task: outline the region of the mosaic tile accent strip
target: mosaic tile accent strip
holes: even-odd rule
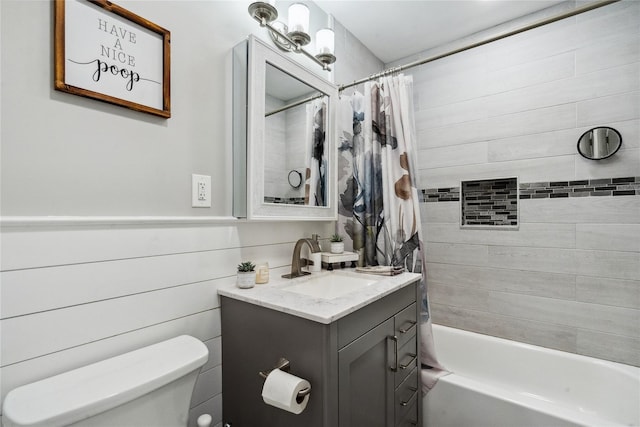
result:
[[[520,183],[520,199],[555,198],[578,197],[619,196],[636,196],[640,195],[640,177],[624,177],[620,178],[610,178],[583,180],[525,183]],[[459,187],[453,187],[449,188],[430,188],[421,190],[421,202],[440,202],[459,201],[460,191]]]
[[[625,196],[640,195],[640,177],[625,177],[621,178],[611,178],[584,180],[526,183],[520,183],[520,199],[556,198],[579,197],[616,196]]]
[[[454,187],[450,188],[440,188],[424,189],[420,190],[421,192],[421,202],[431,202],[454,201],[459,201],[460,191],[459,187]]]
[[[293,197],[287,198],[277,197],[265,196],[264,198],[264,202],[266,203],[283,204],[304,205],[305,203],[305,198],[303,197]]]
[[[518,189],[517,178],[505,178],[462,182],[461,226],[518,226],[517,210],[518,196]]]

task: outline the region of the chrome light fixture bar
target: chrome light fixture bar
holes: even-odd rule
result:
[[[289,8],[289,26],[277,20],[278,14],[277,10],[274,6],[275,0],[268,0],[269,2],[258,1],[249,5],[248,12],[262,27],[266,27],[269,31],[270,36],[274,43],[281,49],[288,52],[302,53],[327,71],[331,71],[329,65],[337,61],[334,52],[334,34],[331,28],[320,29],[316,34],[316,46],[318,52],[315,56],[302,47],[310,43],[311,39],[308,33],[309,29],[309,11],[306,5],[299,3],[292,4]]]

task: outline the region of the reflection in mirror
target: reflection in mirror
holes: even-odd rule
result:
[[[265,81],[266,88],[265,105],[265,136],[264,203],[290,204],[310,206],[326,206],[327,162],[325,143],[328,103],[328,96],[267,62]],[[291,172],[296,172],[304,178],[304,185],[290,186]]]
[[[302,177],[301,173],[296,170],[291,170],[288,175],[288,181],[290,186],[297,189],[301,186],[302,182]]]
[[[622,143],[622,137],[618,131],[610,127],[597,127],[585,132],[579,139],[577,145],[578,152],[587,159],[596,160],[606,159],[616,153],[619,149]]]

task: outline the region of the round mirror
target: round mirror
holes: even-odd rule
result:
[[[610,127],[598,127],[589,130],[580,136],[577,145],[578,152],[585,158],[593,160],[600,160],[610,157],[618,151],[622,143],[622,137],[618,131]]]
[[[288,181],[291,187],[295,188],[296,189],[300,187],[302,183],[302,175],[299,171],[295,170],[291,170],[288,175]]]

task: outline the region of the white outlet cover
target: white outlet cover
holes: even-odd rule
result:
[[[192,207],[211,207],[211,176],[205,175],[192,174]],[[204,187],[204,191],[202,191],[202,187]]]

